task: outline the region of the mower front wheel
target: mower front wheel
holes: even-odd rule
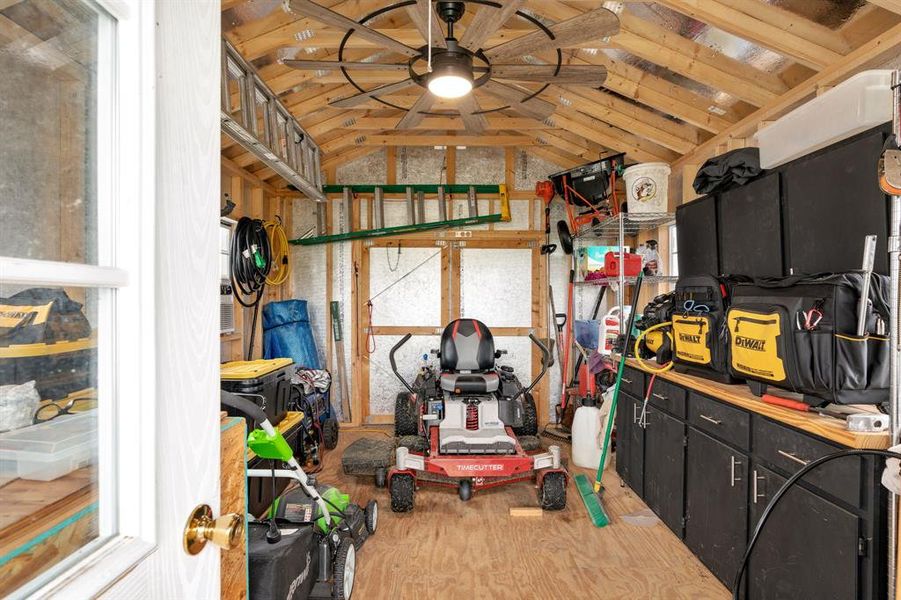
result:
[[[416,409],[415,403],[411,401],[410,394],[403,392],[396,395],[395,406],[395,436],[399,437],[404,436],[414,436],[418,434],[419,426],[419,415]]]
[[[561,510],[565,508],[566,504],[566,477],[564,473],[560,472],[551,472],[545,474],[540,485],[538,493],[540,507],[544,510]]]
[[[412,475],[404,473],[399,473],[390,478],[389,487],[391,502],[391,508],[393,512],[409,512],[413,510],[415,493],[415,481]]]
[[[334,598],[338,600],[350,600],[353,591],[356,566],[355,561],[355,547],[351,538],[345,538],[340,544],[336,553],[334,563]]]
[[[326,449],[332,450],[338,445],[339,427],[338,421],[333,417],[327,419],[323,424],[322,431],[323,443]]]
[[[387,481],[387,468],[381,467],[376,469],[375,476],[375,484],[377,488],[382,489],[386,487]]]
[[[470,480],[464,480],[459,481],[458,493],[461,500],[465,502],[471,499],[472,495],[472,484]]]
[[[371,535],[375,533],[378,525],[378,504],[376,500],[371,500],[366,506],[364,513],[365,519],[365,525],[368,532]]]

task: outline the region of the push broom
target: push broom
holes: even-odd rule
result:
[[[608,454],[616,409],[626,362],[626,354],[629,346],[644,272],[640,271],[637,277],[633,294],[631,309],[625,333],[625,338],[618,367],[613,394],[609,410],[600,460],[595,481],[593,485],[585,474],[576,474],[575,480],[579,493],[593,524],[597,527],[604,527],[610,523],[610,518],[604,510],[602,503],[602,497],[603,489],[601,485],[605,462]]]

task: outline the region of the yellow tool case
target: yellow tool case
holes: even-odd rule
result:
[[[81,304],[69,298],[64,290],[53,288],[29,288],[8,298],[0,298],[0,371],[4,384],[20,384],[34,380],[41,400],[55,400],[63,398],[72,392],[96,386],[96,343],[90,323],[83,313]]]
[[[277,359],[246,361],[234,361],[220,364],[221,389],[244,396],[260,405],[273,425],[277,424],[285,417],[291,392],[291,379],[295,370],[293,360],[289,358],[275,358]],[[248,422],[249,429],[255,428],[256,424]],[[230,411],[233,416],[245,416],[236,414]]]
[[[762,395],[770,385],[803,395],[806,402],[815,405],[829,403],[880,404],[888,401],[889,373],[889,346],[887,334],[889,313],[887,299],[889,281],[886,276],[873,274],[870,281],[868,302],[860,303],[865,275],[861,271],[800,277],[760,279],[753,284],[736,285],[726,321],[729,337],[730,369],[734,376],[747,379],[753,392]],[[857,335],[858,312],[863,305],[865,313],[864,335]]]

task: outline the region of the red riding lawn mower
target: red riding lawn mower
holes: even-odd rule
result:
[[[542,451],[537,436],[537,412],[531,391],[546,373],[549,360],[549,351],[533,334],[529,337],[542,353],[542,370],[527,388],[522,386],[510,366],[496,366],[495,360],[507,352],[495,350],[492,333],[482,322],[472,319],[459,319],[450,323],[442,333],[440,349],[431,351],[439,358],[440,372],[429,366],[421,369],[412,385],[398,373],[394,353],[412,337],[408,333],[390,350],[391,369],[408,390],[397,395],[395,408],[396,462],[387,475],[393,512],[405,512],[413,510],[416,487],[426,484],[456,487],[462,501],[470,500],[472,491],[531,480],[537,486],[539,505],[545,510],[559,510],[565,508],[567,475],[562,466],[559,446],[550,446],[547,452]]]

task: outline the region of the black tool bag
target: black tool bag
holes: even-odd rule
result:
[[[3,383],[19,384],[34,380],[41,398],[54,400],[63,398],[69,394],[94,386],[96,378],[96,343],[92,336],[91,325],[82,310],[81,304],[69,298],[64,290],[55,288],[30,288],[7,298],[0,298],[0,371]]]
[[[676,286],[672,318],[672,324],[674,369],[679,372],[691,374],[726,383],[734,382],[729,373],[729,351],[725,325],[726,310],[729,306],[732,288],[737,282],[749,280],[740,276],[724,277],[702,275],[680,278]]]
[[[266,539],[269,523],[252,521],[248,523],[249,595],[252,600],[301,600],[308,598],[317,578],[319,562],[317,542],[319,536],[315,534],[313,524],[298,525],[278,520],[277,524],[281,533],[281,539],[275,543],[269,543]]]
[[[664,325],[645,335],[639,345],[639,357],[646,360],[655,359],[658,364],[665,364],[671,362],[673,349],[671,342],[672,328],[670,322],[672,318],[675,298],[675,292],[669,292],[657,296],[647,304],[642,314],[634,326],[642,332],[659,325]]]
[[[735,376],[748,379],[753,392],[761,396],[769,384],[804,395],[805,401],[815,406],[828,403],[857,404],[861,403],[880,404],[889,401],[889,344],[888,340],[889,306],[888,300],[889,278],[878,274],[871,275],[865,322],[865,335],[857,336],[858,310],[866,273],[856,272],[760,279],[753,283],[736,286],[727,318],[730,352],[730,370]]]

